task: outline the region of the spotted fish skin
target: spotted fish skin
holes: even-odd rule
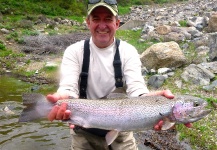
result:
[[[101,99],[97,100],[81,99],[71,99],[59,100],[56,104],[52,104],[47,101],[45,96],[39,94],[33,93],[28,94],[23,94],[23,104],[28,106],[23,110],[20,116],[19,122],[25,122],[44,117],[46,117],[54,105],[58,104],[59,105],[64,102],[68,104],[68,108],[72,113],[68,122],[72,122],[70,123],[87,128],[97,128],[109,130],[124,131],[129,131],[142,130],[153,129],[153,126],[160,120],[165,120],[173,124],[180,123],[185,123],[194,122],[201,119],[207,115],[211,110],[206,109],[207,103],[206,101],[200,98],[192,96],[184,95],[179,95],[172,99],[168,99],[162,96],[150,96],[134,98],[112,99]],[[166,129],[170,127],[165,127]]]

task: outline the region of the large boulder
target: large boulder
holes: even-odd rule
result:
[[[174,67],[179,67],[186,63],[186,59],[182,51],[179,46],[176,42],[172,41],[173,42],[158,43],[153,45],[146,50],[141,54],[141,58],[140,58],[143,65],[144,66],[148,69],[157,69],[165,67],[171,68]]]

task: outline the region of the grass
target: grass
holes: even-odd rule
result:
[[[122,15],[130,13],[130,8],[125,6],[120,6],[118,7],[119,15]]]
[[[214,110],[206,117],[201,120],[194,123],[193,124],[193,128],[187,128],[183,125],[177,125],[177,129],[179,132],[179,136],[180,140],[189,143],[194,150],[203,149],[209,150],[213,150],[217,149],[217,131],[217,116],[215,110]],[[206,100],[210,105],[209,107],[212,107],[210,103],[212,101],[216,102],[217,104],[217,99],[215,98],[217,93],[217,89],[209,93],[202,90],[203,89],[199,86],[195,86],[190,83],[184,82],[180,77],[184,69],[180,68],[176,70],[174,76],[167,79],[162,88],[163,89],[169,89],[175,94],[188,94],[200,97]],[[175,84],[176,81],[180,80],[182,81],[182,88],[178,88]]]
[[[217,117],[215,113],[215,111],[213,111],[213,112],[209,114],[209,116],[199,121],[194,123],[192,128],[187,128],[183,125],[178,125],[178,128],[177,128],[180,133],[180,140],[184,140],[188,139],[191,144],[193,149],[201,149],[216,150],[217,148],[217,139],[216,134],[217,128],[216,121],[212,120]]]
[[[134,46],[138,51],[138,53],[142,53],[143,52],[149,47],[153,44],[157,42],[153,40],[141,42],[139,42],[140,37],[141,39],[141,31],[143,30],[132,31],[134,30],[117,30],[116,35],[116,37],[122,40],[126,41]]]
[[[187,21],[185,20],[180,20],[179,23],[181,27],[187,27]]]

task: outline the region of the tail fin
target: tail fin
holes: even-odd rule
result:
[[[46,117],[52,108],[53,106],[53,104],[48,102],[45,96],[41,94],[35,93],[26,93],[22,95],[23,105],[27,106],[24,108],[19,118],[19,122],[26,122],[31,121],[42,118]]]

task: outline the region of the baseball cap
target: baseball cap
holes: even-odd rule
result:
[[[89,0],[88,3],[87,11],[87,15],[90,15],[91,13],[96,7],[103,6],[107,8],[111,11],[114,16],[117,16],[118,14],[118,10],[117,1],[115,0]]]

